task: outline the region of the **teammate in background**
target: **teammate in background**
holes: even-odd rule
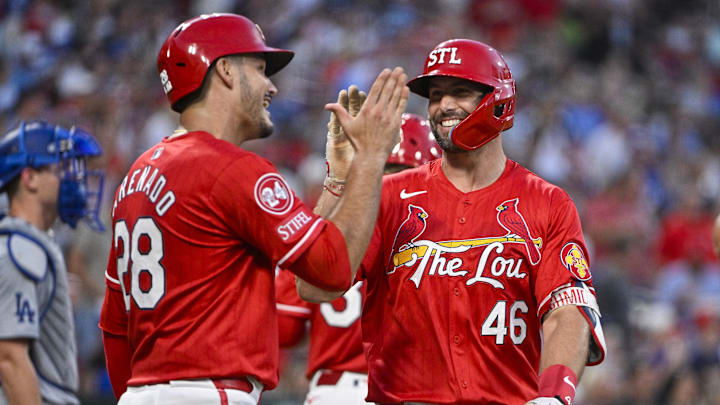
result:
[[[338,103],[325,107],[345,118],[342,126],[356,148],[343,197],[333,211],[316,214],[299,200],[271,163],[240,147],[246,141],[270,136],[274,128],[267,109],[277,90],[268,78],[290,62],[293,52],[267,47],[261,29],[247,18],[232,14],[202,15],[181,24],[167,38],[158,55],[158,73],[173,109],[180,113],[180,129],[138,157],[116,192],[112,210],[113,242],[108,260],[106,295],[100,321],[110,379],[120,404],[257,404],[262,390],[276,387],[278,376],[278,338],[274,285],[275,268],[281,266],[328,290],[343,291],[350,287],[352,269],[358,268],[371,235],[378,208],[383,164],[395,144],[408,95],[403,69],[381,72],[368,94],[368,99],[353,120]]]
[[[712,237],[714,251],[717,257],[720,258],[720,215],[718,215],[715,220],[713,225],[711,238]]]
[[[364,399],[367,395],[367,365],[361,342],[360,316],[366,289],[361,281],[355,284],[341,297],[331,303],[313,304],[302,300],[297,296],[294,274],[283,270],[276,278],[277,304],[281,347],[294,346],[304,336],[306,321],[310,320],[310,343],[307,376],[310,381],[310,388],[305,401],[305,405],[366,404]],[[401,142],[396,145],[386,163],[385,174],[393,173],[421,165],[440,157],[440,149],[433,137],[428,121],[417,115],[403,113]],[[331,121],[329,128],[329,138],[337,138],[339,127]],[[349,88],[349,100],[359,100],[357,87]],[[359,104],[351,102],[348,109],[351,114],[359,109]],[[347,102],[348,98],[341,92],[339,103]]]
[[[97,218],[102,186],[102,173],[86,170],[86,158],[100,155],[102,151],[94,137],[75,128],[69,130],[42,122],[24,122],[0,139],[0,193],[8,193],[9,207],[8,213],[0,213],[0,383],[0,404],[23,405],[58,404],[80,404],[75,393],[78,387],[77,353],[65,262],[60,248],[54,240],[50,229],[58,217],[73,228],[82,220],[88,220],[94,229],[102,228]]]
[[[598,310],[579,219],[573,202],[563,190],[538,177],[505,156],[500,133],[513,125],[515,105],[515,84],[507,64],[496,50],[478,41],[459,39],[443,42],[428,54],[423,74],[407,83],[413,92],[429,99],[428,110],[430,123],[444,157],[421,167],[385,177],[376,229],[357,278],[365,280],[367,298],[362,313],[363,346],[368,359],[369,375],[368,401],[389,404],[414,402],[433,403],[571,404],[584,366],[601,363],[605,352]],[[299,296],[314,301],[333,301],[340,293],[326,293],[297,278]],[[342,166],[346,162],[334,161],[329,165]]]

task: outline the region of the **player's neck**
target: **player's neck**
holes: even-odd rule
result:
[[[227,105],[223,106],[219,103],[213,103],[214,99],[210,97],[206,98],[190,106],[181,113],[179,121],[180,126],[189,132],[200,131],[206,132],[219,139],[225,140],[235,145],[239,146],[248,139],[239,118]]]
[[[471,151],[467,151],[452,153],[444,152],[441,167],[446,177],[456,188],[465,193],[477,190],[488,186],[494,183],[502,174],[505,168],[507,159],[502,148],[502,137],[498,136],[477,150]]]
[[[55,220],[56,216],[52,215],[49,215],[49,210],[45,210],[40,203],[29,198],[16,198],[10,205],[8,212],[8,215],[12,217],[22,219],[36,228],[43,231],[47,231],[51,227]]]

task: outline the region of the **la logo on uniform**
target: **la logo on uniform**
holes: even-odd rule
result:
[[[456,57],[457,47],[448,47],[446,48],[438,48],[434,50],[429,54],[427,67],[430,67],[436,64],[445,64],[445,57],[448,52],[451,52],[447,63],[454,64],[461,64],[462,60]]]
[[[28,299],[24,299],[21,292],[17,292],[16,295],[16,315],[19,323],[24,323],[27,318],[28,323],[34,323],[35,311],[32,310],[30,303]]]

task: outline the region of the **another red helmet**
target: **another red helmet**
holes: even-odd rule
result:
[[[157,66],[163,87],[174,110],[176,103],[185,96],[200,88],[211,64],[221,57],[235,54],[262,53],[266,61],[266,74],[269,76],[277,72],[287,65],[294,56],[292,51],[274,48],[266,46],[264,36],[259,26],[244,16],[233,14],[216,13],[202,15],[186,21],[173,30],[164,43],[158,55]]]
[[[406,113],[402,115],[401,140],[394,148],[386,163],[416,167],[440,157],[440,148],[435,139],[432,133],[428,120],[416,114]]]
[[[481,42],[465,39],[452,39],[438,45],[428,54],[423,74],[408,82],[409,90],[428,99],[429,82],[434,77],[455,77],[492,87],[493,91],[486,95],[475,110],[451,130],[450,138],[453,143],[466,150],[477,149],[494,138],[501,132],[512,127],[514,116],[516,93],[515,83],[507,64],[499,52],[493,48]]]

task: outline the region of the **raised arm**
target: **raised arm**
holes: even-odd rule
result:
[[[380,202],[381,186],[384,165],[393,147],[398,141],[402,113],[405,109],[409,91],[405,84],[406,75],[402,69],[398,67],[391,72],[387,69],[380,73],[367,96],[366,100],[354,119],[341,103],[328,104],[326,108],[333,112],[354,149],[354,153],[342,194],[327,188],[315,211],[335,224],[344,237],[352,272],[353,279],[362,260],[374,228]],[[344,291],[329,292],[316,287],[298,277],[297,284],[298,292],[302,298],[311,301],[329,301],[342,295]],[[335,192],[338,201],[333,205],[327,191]]]

